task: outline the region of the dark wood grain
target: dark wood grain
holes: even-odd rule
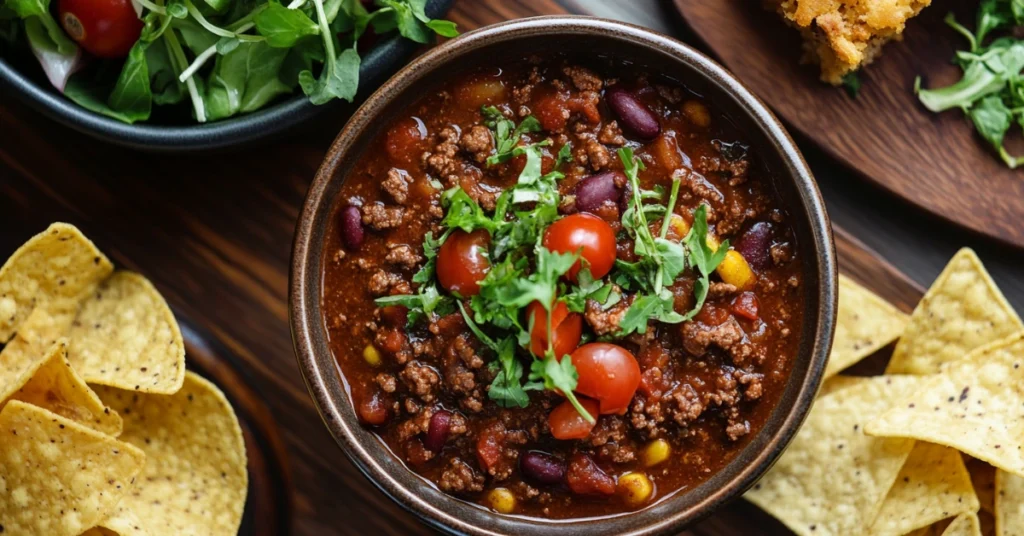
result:
[[[963,39],[944,24],[943,16],[954,10],[961,21],[973,21],[977,2],[937,0],[907,25],[904,42],[888,43],[881,58],[861,72],[863,87],[857,99],[850,99],[845,92],[819,82],[817,66],[799,64],[800,42],[797,31],[786,26],[781,18],[761,9],[758,2],[746,0],[675,0],[688,23],[710,51],[792,126],[827,152],[881,186],[940,217],[1017,246],[1024,246],[1024,187],[1024,170],[1008,170],[974,131],[958,110],[935,115],[921,106],[913,92],[914,78],[922,74],[924,87],[947,85],[959,78],[959,69],[950,63],[954,51],[964,47]]]
[[[0,253],[9,252],[53,221],[67,221],[81,227],[119,266],[139,271],[154,281],[184,325],[197,327],[209,335],[189,336],[192,362],[224,384],[232,382],[217,372],[223,370],[241,379],[268,408],[271,416],[252,419],[276,421],[283,444],[270,449],[284,451],[293,483],[292,534],[302,535],[431,533],[367,482],[334,444],[311,403],[294,360],[287,320],[287,281],[292,232],[305,192],[326,150],[347,117],[333,114],[296,136],[242,152],[195,156],[144,154],[106,145],[56,125],[0,96]],[[897,271],[839,231],[836,237],[842,269],[908,310],[921,292]],[[552,0],[513,2],[501,0],[462,0],[450,17],[466,29],[514,17],[563,11],[563,5]],[[686,532],[692,535],[788,534],[780,525],[751,505],[739,500]],[[199,339],[224,346],[222,351],[203,352]],[[201,359],[204,355],[231,356],[226,368],[222,359]],[[631,9],[656,8],[656,2],[636,3]],[[246,396],[234,399],[237,406],[247,406]],[[618,4],[602,0],[604,10]],[[583,0],[563,4],[575,9]]]

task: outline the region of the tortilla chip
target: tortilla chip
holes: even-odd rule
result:
[[[874,436],[911,438],[949,446],[1011,473],[1024,476],[1024,452],[1020,449],[1024,434],[1024,331],[978,349],[962,359],[945,366],[942,374],[924,378],[925,382],[901,403],[867,425],[867,433]]]
[[[1024,329],[1024,325],[995,284],[972,249],[964,248],[955,255],[915,309],[908,325],[896,346],[891,360],[886,370],[886,374],[931,374],[939,372],[942,365],[959,359],[976,348]]]
[[[981,536],[981,530],[978,517],[975,513],[971,512],[958,515],[946,529],[942,532],[942,536]]]
[[[122,439],[138,446],[145,451],[150,461],[135,485],[123,499],[122,505],[133,512],[150,533],[183,536],[236,536],[240,524],[247,493],[248,479],[244,439],[237,419],[228,401],[214,385],[188,371],[181,391],[169,396],[146,394],[98,386],[97,391],[104,402],[122,413],[124,424]]]
[[[122,421],[117,413],[104,406],[97,396],[71,367],[67,359],[67,342],[62,340],[53,346],[39,366],[19,389],[7,400],[0,400],[0,410],[8,400],[17,400],[43,408],[105,434],[116,436],[121,433]]]
[[[0,413],[0,431],[4,438],[0,445],[0,524],[9,535],[75,536],[100,522],[119,502],[145,462],[145,455],[137,448],[85,427],[46,410],[18,401],[10,401]]]
[[[891,401],[912,392],[924,379],[908,376],[861,378],[857,383],[818,399],[796,437],[772,469],[744,497],[778,519],[799,535],[862,534],[869,528],[914,445],[912,440],[869,437],[863,433],[864,425],[891,407]]]
[[[856,363],[879,350],[898,338],[907,324],[909,317],[875,294],[843,275],[840,275],[837,319],[834,339],[828,365],[824,373],[827,378]]]
[[[133,512],[128,509],[122,504],[115,510],[113,514],[103,521],[101,525],[87,531],[81,536],[149,536],[150,532],[143,528],[142,522],[137,518]]]
[[[996,493],[995,504],[996,534],[1003,536],[1024,536],[1024,478],[1001,471],[997,471],[995,478]]]
[[[92,296],[85,301],[70,331],[69,357],[72,364],[89,383],[149,393],[173,394],[181,388],[185,370],[185,358],[183,339],[173,314],[162,297],[149,281],[135,273],[119,271],[102,283]]]
[[[9,341],[19,327],[36,308],[46,309],[50,303],[64,300],[76,303],[90,293],[98,283],[108,276],[113,270],[112,264],[76,227],[67,224],[55,223],[42,233],[32,238],[17,250],[0,269],[0,344]]]
[[[980,503],[974,492],[969,475],[959,452],[951,448],[924,442],[917,442],[886,497],[869,533],[876,536],[887,535],[899,536],[918,528],[926,527],[940,520],[963,513],[977,511]]]
[[[987,463],[965,455],[965,464],[971,476],[972,484],[979,501],[981,510],[990,513],[994,513],[995,481],[995,477],[996,469]]]
[[[853,376],[838,375],[827,379],[823,383],[817,396],[822,397],[848,387],[857,385],[865,380],[865,377]]]
[[[0,353],[0,402],[8,398],[27,383],[36,370],[42,365],[50,348],[61,338],[70,326],[77,312],[77,304],[63,303],[59,310],[46,310],[39,308],[33,311],[20,327],[16,336],[8,342]]]

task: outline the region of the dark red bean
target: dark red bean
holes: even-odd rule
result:
[[[346,248],[350,250],[357,250],[362,244],[364,237],[364,230],[359,207],[352,205],[348,205],[342,212],[341,216],[342,234],[342,238]]]
[[[566,465],[564,461],[554,456],[536,451],[532,451],[524,454],[520,457],[520,470],[524,477],[538,484],[551,485],[563,484],[566,471]]]
[[[568,486],[572,492],[581,495],[612,495],[615,491],[615,480],[602,470],[588,455],[578,452],[572,456],[567,472],[566,479]]]
[[[772,230],[771,224],[766,222],[758,222],[749,227],[734,244],[735,250],[740,253],[753,269],[758,270],[762,270],[768,267],[771,261],[770,253]]]
[[[442,450],[448,438],[450,429],[451,417],[451,413],[446,410],[441,410],[434,413],[430,420],[429,427],[423,442],[424,446],[429,450],[436,453]]]
[[[626,129],[638,137],[645,140],[653,140],[660,132],[660,125],[657,118],[634,94],[619,86],[613,86],[606,91],[605,96],[610,108]]]
[[[576,206],[579,211],[594,212],[606,202],[618,202],[622,195],[622,190],[616,184],[623,184],[627,178],[619,171],[609,171],[585,178],[576,185],[574,189],[576,200]]]

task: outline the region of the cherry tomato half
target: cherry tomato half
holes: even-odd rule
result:
[[[560,301],[555,304],[552,312],[551,325],[554,351],[557,358],[571,353],[577,347],[582,335],[582,314],[569,312],[567,305]],[[539,301],[534,301],[527,308],[527,323],[532,317],[533,327],[531,334],[531,352],[536,356],[543,357],[548,347],[547,312]]]
[[[582,258],[587,261],[591,275],[595,278],[601,278],[610,272],[616,257],[616,240],[615,233],[608,223],[596,216],[586,213],[577,213],[563,218],[552,224],[545,232],[543,244],[549,250],[561,253],[574,253],[582,250]],[[581,262],[577,261],[567,274],[569,279],[575,281],[576,275],[581,268]]]
[[[575,392],[600,401],[600,414],[625,413],[641,381],[641,372],[636,358],[628,351],[620,346],[608,343],[589,343],[578,348],[571,355],[571,360],[579,375],[577,386]]]
[[[121,58],[126,56],[141,34],[143,23],[139,18],[130,0],[59,0],[59,16],[65,32],[84,49],[96,56],[106,58]]]
[[[437,257],[436,268],[438,279],[443,287],[464,297],[473,296],[479,292],[479,283],[486,275],[490,267],[489,260],[486,255],[491,236],[483,229],[469,233],[459,230],[454,231],[441,246]]]
[[[580,439],[588,436],[594,425],[583,418],[570,401],[566,400],[556,407],[549,415],[548,421],[552,436],[559,440]],[[596,418],[598,414],[599,405],[597,401],[579,397],[579,401],[586,411]]]

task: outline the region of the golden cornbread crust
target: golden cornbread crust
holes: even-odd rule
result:
[[[900,39],[907,20],[911,19],[930,4],[932,0],[765,0],[766,6],[779,12],[789,24],[800,29],[804,40],[804,52],[803,61],[821,64],[821,80],[836,85],[841,85],[843,76],[873,61],[884,44],[892,39]]]

